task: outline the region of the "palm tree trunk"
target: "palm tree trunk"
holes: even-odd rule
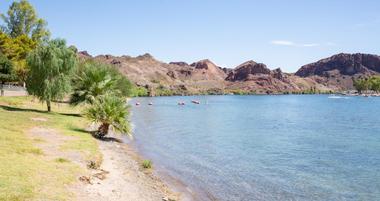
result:
[[[109,128],[110,125],[108,123],[104,123],[100,125],[98,129],[98,137],[101,138],[102,138],[108,134]]]

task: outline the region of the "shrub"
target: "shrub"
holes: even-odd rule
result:
[[[152,161],[150,160],[144,160],[142,163],[142,167],[146,169],[151,169],[152,167]]]
[[[85,112],[86,117],[95,123],[99,123],[100,125],[97,132],[95,133],[95,137],[102,138],[108,134],[110,128],[118,131],[123,134],[130,134],[130,127],[128,120],[126,119],[129,114],[128,107],[125,100],[119,97],[110,95],[108,96],[101,97],[95,100],[95,101]]]

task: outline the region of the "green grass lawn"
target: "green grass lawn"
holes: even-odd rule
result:
[[[57,158],[53,160],[47,160],[44,151],[37,147],[37,143],[44,143],[44,139],[36,138],[32,138],[27,135],[28,130],[36,126],[55,129],[59,134],[70,136],[74,139],[64,143],[60,148],[63,151],[67,150],[80,152],[85,160],[100,160],[101,156],[99,152],[96,140],[90,135],[83,131],[88,122],[84,118],[79,115],[79,108],[73,108],[65,104],[52,104],[52,113],[46,113],[46,105],[31,97],[0,97],[0,200],[65,200],[69,199],[74,195],[68,190],[67,186],[72,183],[77,181],[77,176],[86,171],[84,168],[64,158]],[[33,121],[32,118],[42,118],[48,121]]]

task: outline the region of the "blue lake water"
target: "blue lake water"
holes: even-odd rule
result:
[[[134,125],[134,146],[144,157],[152,160],[154,165],[172,177],[178,179],[197,192],[200,200],[214,199],[219,200],[367,200],[380,200],[380,98],[351,97],[341,98],[332,98],[326,95],[286,95],[282,96],[212,96],[137,98],[131,101],[133,114],[131,120]],[[189,103],[193,99],[201,100],[201,104],[197,105]],[[181,106],[177,105],[177,101],[185,101],[187,105]],[[133,106],[136,101],[140,102],[141,106]],[[153,102],[154,106],[148,106],[148,102]]]

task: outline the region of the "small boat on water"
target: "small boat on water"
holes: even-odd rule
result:
[[[183,102],[178,102],[178,105],[185,105],[185,103]]]
[[[149,102],[148,105],[153,105],[153,103],[151,102]]]
[[[196,100],[192,100],[191,102],[195,104],[200,104],[200,102]]]
[[[136,102],[135,105],[138,106],[141,104],[138,102]]]

